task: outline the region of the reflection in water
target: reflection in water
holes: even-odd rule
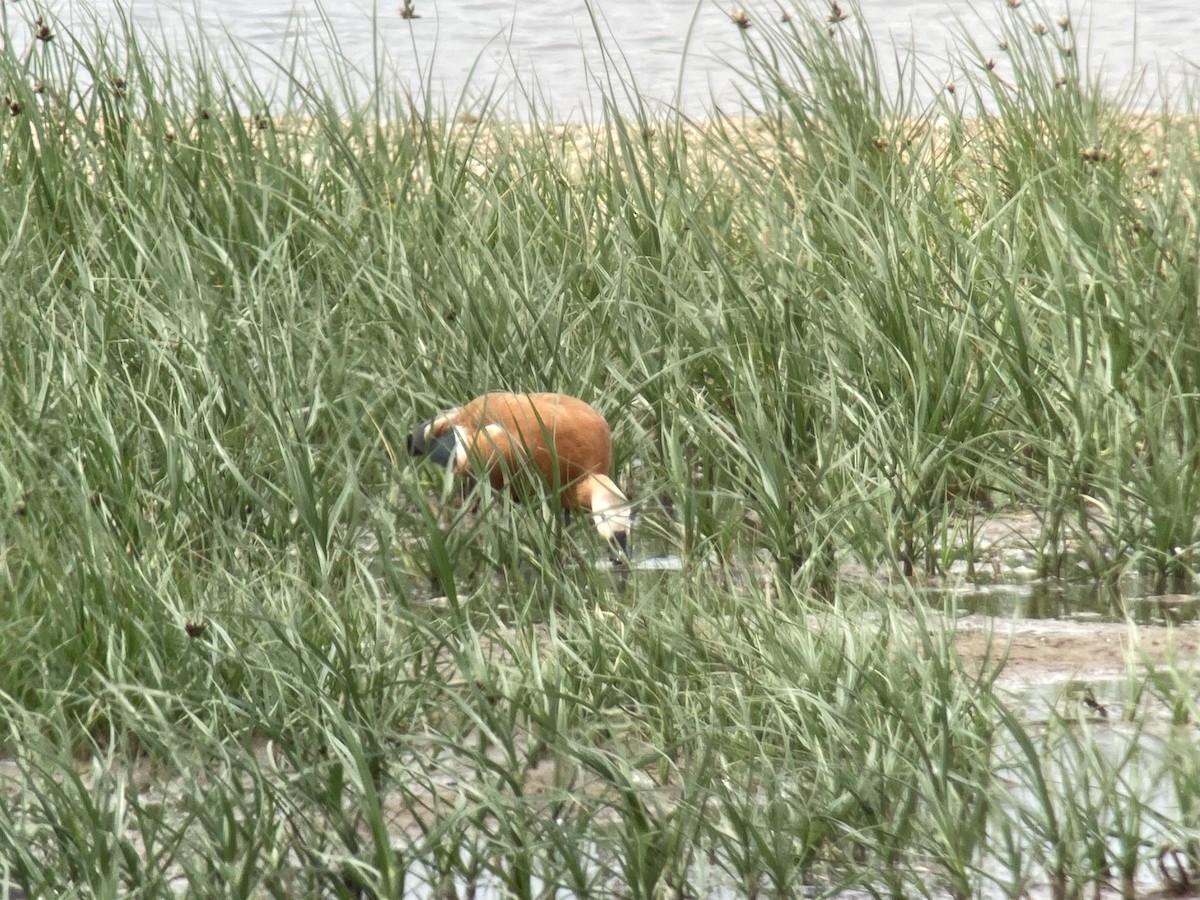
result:
[[[1007,618],[1056,619],[1114,622],[1130,620],[1141,625],[1179,624],[1200,621],[1200,595],[1155,595],[1150,593],[1150,584],[1132,577],[1110,586],[1096,584],[1041,581],[1017,584],[973,585],[968,584],[928,589],[930,604],[936,607],[951,599],[958,614]]]

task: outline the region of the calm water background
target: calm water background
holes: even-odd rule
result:
[[[423,84],[432,85],[435,102],[446,111],[476,110],[487,94],[506,113],[525,117],[532,104],[560,119],[599,119],[602,95],[621,97],[622,91],[602,87],[609,77],[634,80],[641,96],[700,116],[716,107],[733,114],[745,110],[739,93],[747,84],[737,70],[746,63],[745,40],[755,40],[755,27],[744,33],[730,22],[729,12],[742,5],[760,22],[807,9],[825,15],[829,3],[801,0],[762,3],[750,0],[597,0],[592,8],[583,0],[412,0],[419,18],[407,20],[399,15],[400,0],[391,0],[376,7],[358,0],[255,0],[128,0],[124,5],[141,28],[171,45],[181,45],[202,26],[226,55],[237,45],[257,83],[270,91],[280,85],[278,60],[293,71],[296,48],[311,60],[303,77],[322,80],[337,54],[359,72],[357,90],[379,77],[373,60],[386,56],[382,77],[396,87],[423,97]],[[1090,62],[1114,89],[1136,72],[1145,72],[1139,103],[1154,102],[1167,90],[1177,89],[1200,64],[1200,3],[1195,0],[1046,0],[1040,14],[1056,34],[1055,19],[1067,12],[1082,31]],[[991,53],[1001,17],[1012,14],[1001,0],[860,0],[857,6],[845,0],[842,7],[863,17],[885,59],[911,46],[930,85],[941,85],[957,76],[948,46],[965,33]],[[47,12],[62,26],[78,28],[95,19],[110,21],[118,5],[112,0],[22,0],[9,4],[9,17]],[[11,42],[23,40],[10,17]]]

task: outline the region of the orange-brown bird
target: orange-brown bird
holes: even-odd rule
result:
[[[631,522],[628,500],[609,476],[612,458],[611,430],[604,417],[584,401],[560,393],[520,393],[494,392],[481,395],[463,406],[448,410],[417,426],[406,442],[410,455],[427,457],[458,475],[473,479],[486,476],[494,490],[509,489],[515,499],[521,499],[530,478],[540,478],[550,490],[557,493],[564,510],[589,510],[599,534],[627,560]]]

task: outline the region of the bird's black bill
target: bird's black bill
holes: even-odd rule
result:
[[[426,450],[426,431],[430,423],[422,421],[406,439],[406,446],[409,454],[415,456],[423,455]]]
[[[630,559],[629,554],[628,535],[624,532],[613,534],[613,547],[610,553],[613,563],[619,563],[628,564]]]
[[[618,592],[622,593],[627,589],[632,569],[629,553],[628,535],[622,532],[613,535],[610,551],[612,570]]]

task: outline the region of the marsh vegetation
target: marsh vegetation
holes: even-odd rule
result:
[[[917,63],[904,63],[901,90],[886,93],[862,23],[848,6],[782,23],[754,15],[744,30],[752,115],[690,122],[637,105],[636,86],[611,82],[636,111],[592,126],[507,121],[486,105],[432,112],[387,88],[354,97],[336,77],[267,96],[203,44],[170,54],[132,31],[72,34],[5,3],[6,32],[30,31],[0,54],[0,533],[0,879],[34,896],[443,896],[489,889],[505,896],[890,895],[1078,897],[1096,890],[1188,889],[1200,863],[1200,748],[1194,659],[1127,655],[1123,679],[1103,697],[1078,684],[1043,703],[998,687],[999,662],[969,663],[954,650],[952,602],[930,611],[914,587],[919,579],[990,577],[975,537],[988,517],[1016,511],[1037,515],[1026,553],[1035,577],[1108,583],[1135,572],[1161,590],[1186,590],[1200,565],[1200,226],[1195,199],[1200,157],[1194,94],[1165,98],[1149,113],[1102,94],[1067,19],[1014,3],[993,46],[959,45],[961,78],[921,106]],[[441,505],[441,476],[402,458],[406,431],[428,413],[490,389],[568,391],[600,407],[616,428],[618,480],[638,505],[633,551],[678,556],[678,573],[635,572],[619,590],[586,522],[569,527],[539,507]]]

